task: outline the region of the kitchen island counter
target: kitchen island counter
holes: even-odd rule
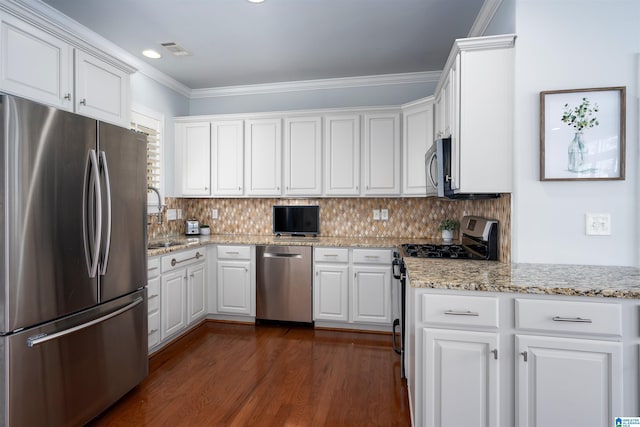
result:
[[[419,259],[404,257],[411,287],[471,291],[506,292],[516,293],[606,297],[635,299],[640,297],[640,269],[631,267],[548,264],[530,264],[518,263],[508,264],[492,261],[446,260]]]

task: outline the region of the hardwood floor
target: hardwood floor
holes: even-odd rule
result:
[[[93,427],[112,426],[348,426],[410,426],[406,383],[399,378],[400,357],[392,350],[390,335],[320,330],[306,327],[274,325],[246,325],[206,322],[172,345],[150,359],[150,375],[147,379],[89,425]]]

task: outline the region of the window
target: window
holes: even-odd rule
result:
[[[163,196],[162,175],[162,133],[164,120],[162,115],[154,112],[143,107],[137,106],[132,109],[131,118],[131,129],[147,134],[147,185],[156,188]],[[157,213],[158,209],[157,195],[153,192],[149,192],[147,196],[148,198],[148,214]]]

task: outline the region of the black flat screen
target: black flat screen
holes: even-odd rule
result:
[[[319,235],[319,206],[273,206],[273,232],[276,234],[290,234]]]

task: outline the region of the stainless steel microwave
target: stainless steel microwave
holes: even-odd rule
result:
[[[472,200],[473,199],[486,199],[499,197],[499,194],[493,193],[460,193],[451,188],[452,176],[451,168],[452,160],[451,138],[436,139],[425,155],[426,185],[426,193],[427,197],[444,197],[452,199]]]

